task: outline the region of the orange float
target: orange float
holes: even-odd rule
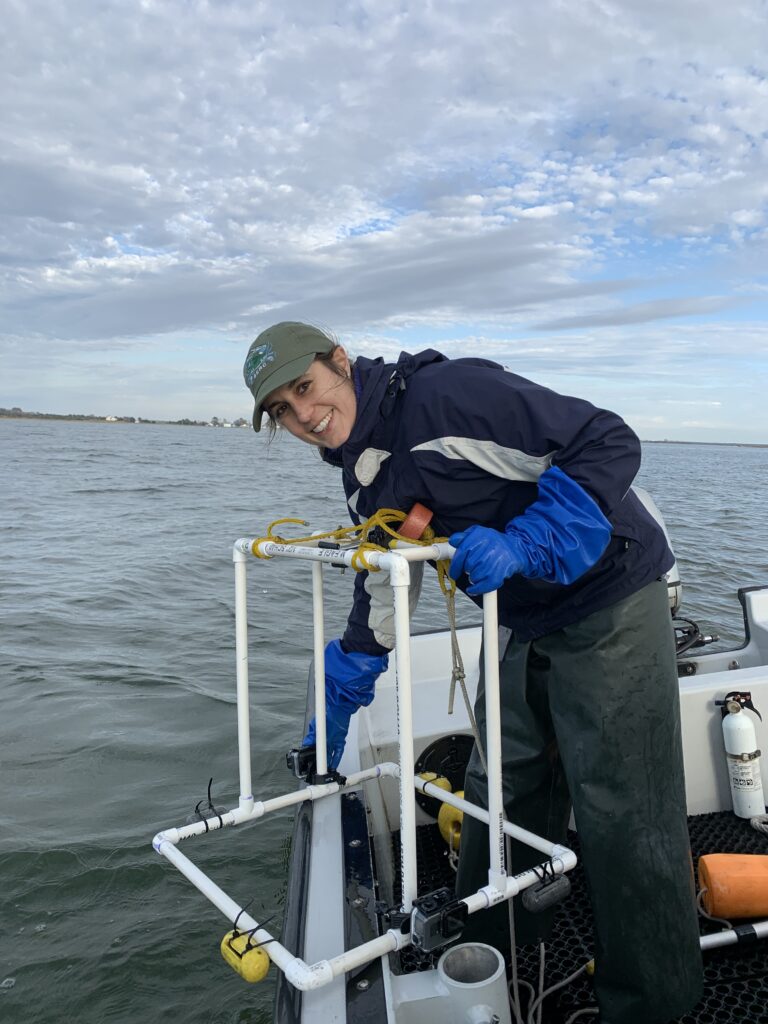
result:
[[[726,919],[768,917],[768,855],[750,854],[709,854],[699,857],[699,884],[702,891],[701,899],[705,911],[712,916]]]
[[[419,540],[433,517],[433,512],[422,504],[417,502],[413,506],[398,531],[403,536],[413,540]]]

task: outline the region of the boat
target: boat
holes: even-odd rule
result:
[[[409,608],[410,565],[416,561],[441,562],[453,551],[446,543],[397,541],[376,549],[354,537],[320,534],[292,541],[270,531],[263,538],[243,537],[234,542],[239,803],[227,811],[198,807],[195,820],[164,829],[153,838],[153,848],[179,870],[229,921],[221,954],[245,980],[259,981],[271,966],[279,972],[273,1018],[280,1024],[432,1024],[543,1024],[574,1021],[597,1014],[589,981],[592,962],[588,903],[578,864],[578,832],[569,833],[569,846],[555,845],[504,820],[501,785],[496,594],[484,596],[482,624],[411,635]],[[679,618],[682,589],[676,565],[667,576],[671,615],[675,620],[689,826],[694,863],[707,854],[768,854],[768,827],[764,813],[734,814],[734,775],[750,780],[758,795],[768,778],[754,750],[726,758],[724,719],[757,728],[757,747],[766,743],[764,727],[752,711],[768,707],[768,585],[738,591],[744,619],[745,642],[735,649],[718,650],[693,621]],[[286,793],[260,800],[252,786],[249,703],[259,699],[249,680],[247,567],[263,558],[304,560],[308,573],[307,628],[313,628],[314,668],[309,675],[307,718],[317,716],[317,748],[312,754],[296,749],[287,753]],[[388,572],[393,594],[397,654],[377,682],[374,702],[354,715],[338,772],[328,772],[325,744],[323,654],[324,645],[323,574],[352,566]],[[276,935],[195,864],[187,840],[232,827],[255,826],[266,815],[291,806],[296,809],[282,935]],[[683,1024],[768,1021],[767,913],[723,921],[702,906],[701,944],[705,958],[705,997]],[[467,915],[520,893],[533,900],[561,899],[554,934],[545,947],[518,947],[510,969],[500,951],[486,944],[461,942]],[[471,814],[489,824],[489,885],[463,900],[455,899],[452,883],[462,814]],[[461,792],[463,773],[473,742],[470,708],[478,678],[481,653],[485,660],[487,717],[488,811],[466,803]],[[506,871],[507,838],[518,838],[542,853],[540,865],[516,875]],[[458,660],[464,675],[466,699],[448,700]],[[648,494],[636,490],[663,527],[662,517]]]

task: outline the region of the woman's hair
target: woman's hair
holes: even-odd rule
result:
[[[333,373],[342,378],[346,378],[346,375],[342,368],[338,366],[333,357],[336,351],[342,347],[337,341],[330,350],[315,354],[315,360],[325,364]],[[270,436],[270,440],[275,437],[279,425],[270,412],[266,409],[268,417],[268,423],[267,427]],[[298,377],[286,384],[287,387],[292,387]],[[354,361],[350,359],[350,370],[354,364]]]

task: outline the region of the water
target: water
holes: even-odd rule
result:
[[[214,801],[225,809],[237,803],[231,544],[237,536],[259,534],[279,515],[308,517],[315,525],[347,523],[338,475],[290,438],[272,444],[248,431],[163,426],[0,420],[2,459],[0,630],[2,799],[0,803],[0,1019],[7,1024],[156,1022],[171,1017],[193,1024],[261,1024],[272,1020],[273,979],[253,988],[237,979],[217,952],[227,922],[175,870],[151,850],[150,839],[161,827],[183,822],[214,777]],[[736,587],[768,583],[768,449],[669,444],[646,446],[641,482],[653,493],[667,520],[684,582],[684,612],[732,647],[743,640]],[[252,727],[255,791],[266,798],[290,788],[283,752],[300,738],[311,637],[306,568],[274,562],[249,568],[253,683]],[[281,914],[292,817],[285,814],[199,841],[186,852],[258,918]],[[329,573],[327,627],[330,636],[342,630],[353,580]],[[416,627],[445,622],[441,603],[430,581]],[[467,603],[461,618],[474,622],[475,609]]]

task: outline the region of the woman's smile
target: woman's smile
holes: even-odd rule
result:
[[[315,434],[322,434],[328,427],[331,421],[334,413],[330,411],[317,426],[313,428],[312,432]]]

